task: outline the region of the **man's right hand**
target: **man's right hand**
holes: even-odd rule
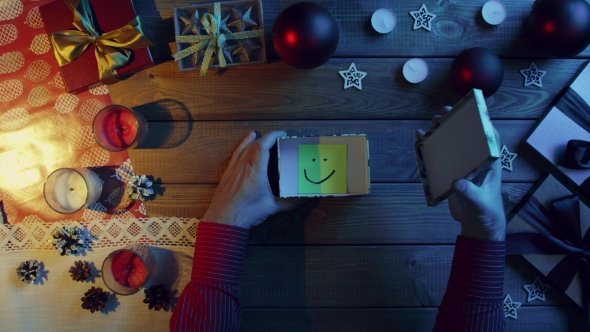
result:
[[[449,208],[453,218],[461,223],[461,235],[468,237],[477,239],[501,241],[505,240],[506,223],[501,192],[501,177],[502,167],[499,159],[483,169],[471,180],[461,179],[455,180],[452,185],[453,193],[448,199]],[[451,107],[447,106],[440,110],[441,115],[437,115],[432,119],[433,127],[437,125],[440,118],[451,110]],[[423,135],[425,131],[419,130],[415,132],[417,140]],[[499,135],[495,128],[494,129],[496,140],[499,146]]]

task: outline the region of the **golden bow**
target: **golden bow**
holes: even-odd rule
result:
[[[197,43],[173,55],[175,62],[197,52],[207,46],[200,70],[200,76],[205,76],[213,53],[216,47],[220,68],[226,68],[227,64],[223,52],[223,48],[227,40],[233,40],[244,39],[262,36],[264,33],[262,29],[258,30],[254,30],[232,33],[220,34],[221,10],[221,4],[218,2],[214,2],[214,14],[207,13],[202,17],[201,22],[208,35],[198,35],[176,36],[176,43]]]
[[[148,47],[153,45],[144,35],[139,15],[121,28],[101,34],[96,31],[92,16],[92,10],[88,0],[64,0],[74,14],[73,24],[76,30],[63,30],[52,33],[51,39],[54,55],[60,67],[73,61],[86,51],[91,44],[95,44],[95,55],[98,63],[99,77],[103,83],[110,84],[119,80],[116,70],[128,64],[131,53],[129,49]]]

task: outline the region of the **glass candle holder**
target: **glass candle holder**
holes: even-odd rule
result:
[[[96,142],[102,147],[107,150],[115,152],[137,147],[146,139],[148,132],[148,123],[144,116],[138,112],[120,105],[111,105],[102,109],[96,116],[93,122],[93,132]]]
[[[44,197],[48,205],[57,212],[64,214],[69,214],[74,213],[96,202],[99,198],[102,192],[103,183],[95,172],[89,169],[81,168],[61,168],[52,172],[47,178],[44,184]]]
[[[125,248],[117,250],[108,255],[102,266],[102,276],[106,286],[112,291],[117,294],[124,295],[130,295],[140,291],[155,270],[155,258],[149,247],[142,244],[136,244]]]

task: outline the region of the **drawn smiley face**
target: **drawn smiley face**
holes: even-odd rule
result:
[[[347,145],[315,144],[302,144],[298,146],[299,178],[299,193],[320,193],[324,194],[329,193],[346,193],[347,186],[346,181]]]

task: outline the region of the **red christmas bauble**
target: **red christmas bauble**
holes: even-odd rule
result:
[[[451,80],[452,84],[459,94],[464,95],[474,88],[482,90],[484,97],[488,97],[494,94],[502,84],[504,76],[504,68],[499,58],[493,53],[485,48],[477,47],[464,50],[454,61],[451,68]]]
[[[534,47],[544,53],[544,55],[555,58],[567,58],[572,57],[582,52],[590,43],[590,4],[584,0],[537,0],[533,5],[533,9],[527,20],[526,25],[529,38]]]
[[[291,5],[280,13],[273,27],[272,36],[273,43],[275,50],[281,59],[290,66],[301,69],[310,69],[318,67],[322,65],[329,60],[337,48],[339,37],[339,32],[337,24],[335,20],[328,10],[317,4],[309,2],[302,2]]]

